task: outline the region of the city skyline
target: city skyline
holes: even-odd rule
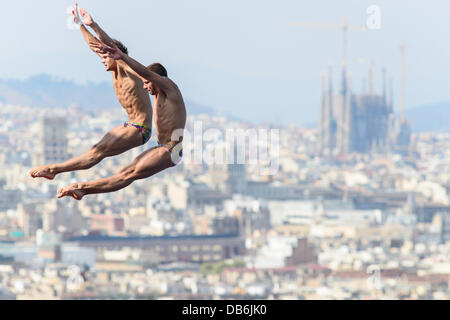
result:
[[[77,107],[36,109],[6,105],[0,111],[3,121],[0,125],[0,227],[0,299],[35,299],[294,299],[446,299],[449,295],[449,250],[450,176],[448,169],[449,134],[435,133],[414,134],[409,154],[351,154],[328,158],[320,156],[318,130],[292,126],[280,131],[280,170],[272,176],[262,177],[257,165],[233,163],[227,165],[189,162],[149,179],[137,181],[127,188],[114,193],[89,196],[80,201],[55,198],[57,188],[73,179],[79,181],[110,175],[142,152],[141,147],[104,161],[91,170],[63,174],[52,181],[35,181],[26,174],[36,155],[43,153],[54,156],[78,154],[100,138],[103,131],[122,119],[119,110],[95,112],[76,118],[67,128],[57,116],[74,116],[80,111]],[[193,115],[189,121],[190,129],[200,120],[205,128],[225,129],[230,127],[251,128],[252,124],[204,115]],[[204,150],[218,144],[208,138]],[[53,119],[34,120],[50,113]]]
[[[204,0],[110,2],[98,0],[80,3],[109,34],[125,43],[131,56],[144,63],[160,61],[184,95],[164,90],[168,81],[150,72],[152,88],[146,88],[120,64],[105,62],[117,77],[112,86],[110,76],[70,23],[68,11],[71,0],[40,2],[0,2],[0,10],[5,13],[0,25],[6,31],[0,82],[0,299],[81,300],[200,300],[204,301],[235,300],[450,300],[450,96],[446,85],[450,69],[445,58],[450,55],[450,43],[442,41],[450,29],[449,4],[381,0],[303,1],[236,1],[216,3]],[[134,98],[148,98],[145,88],[155,96],[153,108]],[[80,193],[61,198],[61,188],[68,185]],[[171,153],[170,162],[155,162],[157,157],[167,157]],[[111,151],[101,141],[113,139]],[[143,67],[137,69],[145,76],[149,72]],[[128,148],[114,152],[122,144]],[[138,137],[125,141],[133,133]]]

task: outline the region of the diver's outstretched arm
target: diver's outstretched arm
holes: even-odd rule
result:
[[[104,50],[105,46],[99,41],[97,42],[93,40],[89,42],[89,45],[93,51],[95,51],[99,56],[104,57],[108,57],[108,53]],[[117,60],[118,65],[120,65],[123,69],[132,74],[143,81],[146,80],[143,78],[122,60]]]
[[[84,25],[81,25],[80,28],[83,37],[88,44],[91,50],[95,52],[100,58],[104,58],[107,57],[106,53],[98,50],[95,49],[97,48],[92,45],[95,44],[95,43],[101,46],[102,45],[100,41],[94,36],[90,33]]]
[[[95,32],[99,38],[100,41],[104,44],[108,46],[114,46],[114,43],[111,37],[94,21],[92,17],[85,9],[81,8],[80,9],[80,13],[82,17],[82,22],[87,26],[91,27]]]
[[[113,47],[107,46],[103,46],[103,51],[108,53],[110,58],[117,60],[121,60],[123,61],[142,78],[156,84],[164,90],[170,88],[171,82],[167,77],[163,77],[156,73],[150,70],[146,67],[129,56],[121,51],[118,47],[114,45]]]
[[[81,20],[80,16],[78,14],[78,5],[77,3],[73,6],[72,11],[72,15],[73,19],[76,24],[80,25],[80,30],[85,41],[89,46],[91,50],[97,54],[100,58],[105,58],[107,57],[106,53],[101,51],[97,50],[97,46],[101,46],[102,45],[101,41],[94,36],[89,31],[83,23],[84,20]]]
[[[96,33],[99,38],[93,37],[89,38],[85,38],[89,45],[91,49],[95,52],[101,57],[103,58],[107,56],[107,53],[103,50],[104,44],[108,47],[116,47],[116,46],[111,37],[95,22],[90,14],[84,9],[80,8],[80,13],[83,18],[82,22],[86,25],[91,27]],[[141,78],[139,74],[137,73],[124,62],[118,61],[121,66],[129,72],[138,77]],[[86,32],[90,34],[85,27]]]

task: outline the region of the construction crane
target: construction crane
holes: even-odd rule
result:
[[[343,64],[347,65],[347,58],[348,36],[348,30],[366,31],[366,28],[363,26],[353,26],[349,25],[345,17],[342,24],[322,24],[318,23],[300,22],[293,22],[288,24],[292,26],[311,27],[321,28],[334,29],[341,29],[343,37],[342,40],[342,50]]]

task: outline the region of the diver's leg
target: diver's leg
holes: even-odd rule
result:
[[[136,147],[142,145],[143,139],[141,132],[136,128],[131,126],[125,127],[122,125],[113,129],[104,136],[99,143],[95,144],[90,150],[79,156],[73,158],[63,163],[42,166],[34,168],[30,171],[30,175],[34,178],[39,177],[44,177],[48,179],[53,179],[57,174],[71,171],[88,169],[101,162],[104,158],[114,156]]]
[[[133,163],[121,170],[113,176],[98,180],[89,182],[72,184],[59,190],[57,197],[61,198],[65,196],[71,196],[77,200],[81,200],[86,195],[90,194],[107,193],[117,191],[126,187],[136,180],[148,178],[168,168],[173,166],[170,152],[163,148],[155,148],[146,151],[136,158]]]

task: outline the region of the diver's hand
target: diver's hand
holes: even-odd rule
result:
[[[76,2],[75,5],[73,5],[71,13],[73,20],[74,23],[78,25],[82,25],[82,22],[78,12],[78,5]]]
[[[88,26],[92,26],[94,23],[94,21],[92,17],[85,9],[81,8],[80,9],[80,13],[83,19],[82,20],[83,23]]]
[[[100,57],[105,59],[109,57],[107,52],[103,49],[104,45],[96,38],[96,40],[89,40],[89,45],[94,52],[96,52]]]
[[[119,60],[125,57],[125,53],[122,52],[117,46],[113,47],[108,47],[110,46],[103,45],[102,50],[106,52],[109,55],[107,56],[115,60]]]

